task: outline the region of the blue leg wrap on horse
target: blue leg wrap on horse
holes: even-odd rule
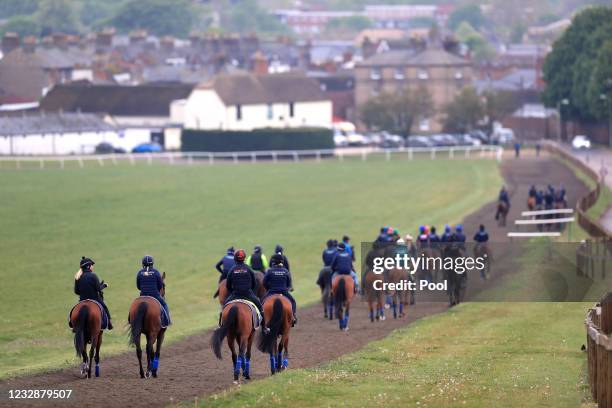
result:
[[[241,356],[237,356],[239,357],[237,358],[234,370],[235,374],[237,372],[238,374],[241,370],[242,364],[242,358]]]
[[[96,364],[95,369],[95,376],[98,377],[100,376],[100,368],[98,364]]]
[[[270,363],[271,369],[273,369],[274,370],[276,366],[276,360],[273,354],[270,354]]]
[[[404,306],[402,302],[401,304],[400,302],[399,309],[400,314],[403,313]]]
[[[250,361],[248,358],[245,362],[244,367],[244,372],[245,374],[249,374],[250,372]]]
[[[282,360],[282,363],[283,367],[287,368],[288,366],[288,359],[286,358]]]
[[[372,309],[369,314],[371,321],[374,317],[374,312]]]
[[[151,366],[153,370],[157,370],[158,368],[159,363],[159,359],[156,357],[155,357],[152,362]]]
[[[277,360],[276,358],[277,364],[281,365],[283,360],[282,359],[282,354],[280,351],[277,356]]]

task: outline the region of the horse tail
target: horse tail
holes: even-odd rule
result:
[[[130,321],[129,338],[129,345],[136,345],[139,337],[143,330],[144,326],[144,322],[148,308],[147,302],[141,302],[138,306],[135,317]]]
[[[346,295],[346,288],[345,279],[341,276],[340,278],[339,276],[339,281],[337,286],[334,292],[334,301],[337,307],[342,307],[342,305],[346,300],[347,296]]]
[[[84,351],[87,335],[87,323],[89,315],[89,308],[85,305],[80,308],[80,309],[75,322],[74,329],[75,329],[74,344],[77,356],[81,357]]]
[[[281,331],[283,322],[283,304],[280,298],[275,298],[273,305],[273,309],[271,319],[267,323],[270,332],[266,335],[263,330],[260,333],[258,344],[258,349],[263,352],[272,353],[273,351],[273,346]]]
[[[227,315],[226,319],[223,320],[221,326],[214,331],[210,343],[212,348],[215,355],[218,359],[222,359],[221,350],[221,344],[223,340],[227,335],[230,330],[236,331],[236,327],[238,322],[238,306],[232,306]]]

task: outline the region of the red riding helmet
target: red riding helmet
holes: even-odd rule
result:
[[[239,249],[235,251],[234,256],[234,260],[237,262],[244,262],[246,258],[246,254],[244,250],[243,249]]]

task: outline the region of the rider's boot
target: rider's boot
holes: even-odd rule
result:
[[[291,327],[295,327],[295,325],[297,322],[297,316],[294,312],[293,316],[292,325]]]
[[[222,323],[221,324],[222,318],[222,312],[220,312],[219,315],[218,323],[218,327],[221,327]]]

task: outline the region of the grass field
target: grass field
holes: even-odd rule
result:
[[[370,344],[361,351],[347,355],[321,367],[295,370],[201,400],[201,406],[211,407],[238,406],[285,406],[300,407],[320,406],[449,407],[577,407],[584,401],[589,389],[583,373],[586,362],[585,353],[579,350],[585,339],[584,328],[581,323],[590,304],[576,303],[466,303],[443,314],[422,319],[382,340]]]
[[[459,160],[371,161],[347,160],[343,162],[221,165],[217,166],[127,166],[58,170],[4,170],[0,182],[0,217],[2,221],[0,253],[0,297],[2,304],[0,343],[0,378],[74,364],[71,334],[66,324],[67,313],[76,300],[73,290],[73,277],[81,255],[91,256],[96,262],[96,272],[109,283],[106,298],[119,329],[105,335],[104,354],[126,350],[126,339],[120,327],[125,320],[129,304],[136,295],[135,277],[142,256],[147,252],[155,256],[157,268],[168,273],[167,298],[175,323],[166,337],[173,340],[215,324],[218,307],[211,298],[219,274],[212,268],[230,244],[251,249],[254,244],[262,244],[267,254],[277,242],[283,244],[292,265],[297,299],[301,304],[316,301],[319,292],[313,281],[320,267],[320,251],[327,238],[349,234],[356,245],[362,240],[374,239],[380,225],[393,224],[405,232],[415,230],[419,223],[455,222],[496,195],[500,180],[496,162],[489,160],[463,161]]]

